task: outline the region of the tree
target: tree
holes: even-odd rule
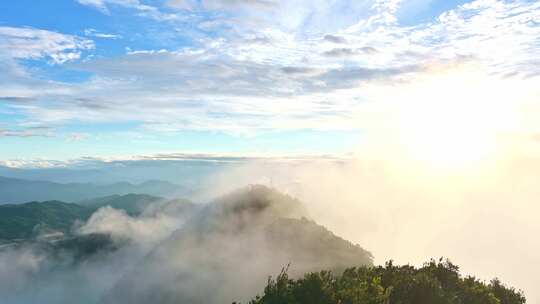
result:
[[[459,267],[446,260],[432,260],[419,268],[408,265],[400,266],[395,266],[392,261],[387,262],[385,266],[349,268],[340,275],[335,275],[328,271],[309,273],[298,279],[290,279],[285,267],[275,279],[270,278],[262,296],[258,296],[249,303],[254,304],[524,304],[526,300],[521,291],[517,291],[513,288],[508,288],[496,278],[487,284],[473,277],[461,277],[459,273]]]

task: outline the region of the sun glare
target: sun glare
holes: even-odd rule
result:
[[[402,145],[411,158],[429,163],[434,166],[441,167],[457,167],[470,166],[493,157],[497,151],[497,136],[508,124],[511,114],[503,96],[498,96],[498,90],[492,87],[497,85],[487,77],[477,72],[468,71],[452,71],[434,75],[408,87],[406,94],[408,100],[400,107],[398,129],[400,140]]]

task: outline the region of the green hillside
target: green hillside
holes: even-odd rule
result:
[[[53,231],[68,232],[76,220],[85,220],[91,215],[94,210],[76,204],[57,201],[46,201],[44,202],[33,202],[22,204],[9,204],[0,206],[0,240],[4,240],[27,239],[37,235],[38,233],[49,230]]]

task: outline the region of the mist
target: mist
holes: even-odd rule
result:
[[[397,146],[374,146],[360,151],[348,160],[276,164],[272,162],[252,163],[213,177],[212,188],[222,191],[237,185],[231,185],[231,180],[241,184],[257,178],[257,182],[269,184],[304,201],[312,219],[341,236],[370,250],[375,258],[375,264],[382,264],[390,259],[400,264],[420,265],[431,258],[445,257],[460,265],[462,272],[487,280],[496,277],[524,291],[529,303],[540,303],[540,294],[537,290],[535,279],[540,269],[540,223],[537,219],[538,211],[540,159],[524,154],[523,146],[526,142],[502,142],[500,152],[485,161],[475,161],[462,166],[440,167],[435,163],[416,159]]]
[[[64,244],[60,241],[55,243],[43,242],[32,242],[7,247],[0,251],[0,291],[3,301],[16,304],[29,303],[59,304],[66,303],[98,303],[104,293],[110,289],[121,277],[161,241],[182,225],[183,221],[180,217],[154,210],[150,216],[131,217],[122,210],[117,210],[110,207],[103,207],[95,212],[86,223],[75,223],[73,228],[75,236],[74,245]],[[96,246],[97,252],[91,249]],[[81,250],[76,246],[82,246]]]
[[[0,290],[0,294],[11,303],[26,303],[38,301],[42,303],[218,303],[238,301],[246,302],[263,290],[269,276],[277,274],[283,267],[289,267],[290,275],[298,277],[307,272],[331,269],[339,272],[350,266],[373,265],[372,253],[341,238],[309,219],[309,215],[303,204],[294,198],[263,186],[249,185],[201,204],[186,216],[184,208],[173,208],[166,202],[150,206],[138,217],[131,217],[123,211],[107,207],[100,208],[84,223],[77,223],[73,226],[77,247],[67,246],[60,241],[53,243],[32,242],[0,251],[0,279],[5,282],[14,273],[18,277]],[[180,207],[186,201],[177,201]],[[87,242],[97,239],[98,243]]]
[[[375,149],[360,152],[347,160],[304,160],[300,161],[262,160],[247,162],[207,176],[197,192],[190,198],[200,203],[198,211],[188,216],[164,205],[154,206],[138,217],[132,217],[121,211],[106,207],[99,210],[85,223],[79,223],[74,227],[79,235],[105,234],[111,237],[115,250],[101,251],[80,263],[69,253],[56,254],[32,244],[0,252],[0,280],[8,283],[1,286],[0,294],[12,303],[26,303],[38,300],[42,303],[144,303],[151,301],[162,303],[217,303],[248,300],[262,290],[268,276],[277,274],[281,268],[290,263],[291,275],[328,268],[353,266],[372,263],[368,260],[347,259],[349,265],[336,265],[334,256],[325,260],[325,255],[311,248],[283,249],[289,239],[280,234],[278,240],[269,241],[266,231],[270,225],[269,218],[296,219],[305,218],[327,228],[338,236],[361,246],[372,254],[376,265],[392,260],[399,264],[420,265],[431,258],[444,257],[461,266],[461,272],[487,280],[496,277],[524,291],[529,303],[537,303],[540,299],[534,281],[540,263],[538,238],[540,225],[536,219],[540,189],[537,184],[540,161],[509,149],[488,161],[471,165],[441,169],[399,153],[383,153]],[[234,190],[253,184],[263,184],[289,195],[287,199],[300,204],[276,204],[261,209],[231,214],[245,198]]]

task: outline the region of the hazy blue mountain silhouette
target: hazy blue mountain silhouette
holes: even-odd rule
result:
[[[39,201],[58,200],[68,202],[74,202],[99,197],[114,195],[124,195],[130,193],[155,195],[156,196],[172,197],[182,193],[183,188],[178,185],[169,182],[153,180],[148,181],[138,184],[123,182],[108,184],[80,183],[70,183],[64,184],[46,181],[29,180],[0,177],[0,204],[11,203],[23,203],[31,201]]]

